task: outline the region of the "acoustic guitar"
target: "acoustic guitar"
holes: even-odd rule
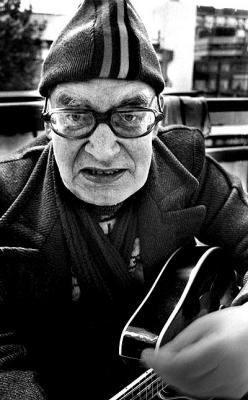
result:
[[[202,245],[180,247],[169,257],[146,296],[124,327],[119,344],[119,355],[127,359],[140,359],[142,350],[148,347],[153,347],[156,351],[162,346],[169,341],[194,320],[205,314],[230,306],[232,301],[239,291],[236,269],[229,254],[219,247],[213,247]],[[148,369],[133,382],[109,400],[150,400],[154,399],[179,400],[194,400],[178,393],[163,381],[152,369]]]

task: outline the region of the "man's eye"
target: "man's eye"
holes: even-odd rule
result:
[[[120,113],[119,116],[120,123],[122,121],[124,123],[132,123],[132,124],[137,122],[139,118],[140,117],[136,114],[138,113]]]
[[[92,115],[89,113],[71,113],[67,113],[65,117],[66,117],[67,122],[70,123],[77,125],[84,126],[90,124],[92,124]]]
[[[86,116],[83,114],[68,113],[67,115],[66,113],[66,118],[69,120],[73,122],[79,122],[84,120],[85,118],[86,120]]]
[[[78,114],[69,114],[68,113],[67,118],[72,120],[73,121],[77,122],[81,120],[82,119],[82,115]]]
[[[125,121],[129,122],[133,122],[136,118],[137,117],[133,114],[123,114],[122,116]]]

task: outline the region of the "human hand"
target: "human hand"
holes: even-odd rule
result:
[[[144,350],[142,354],[142,359],[147,366],[154,369],[157,374],[161,376],[163,380],[183,393],[193,397],[204,398],[214,397],[228,399],[239,399],[248,392],[248,303],[242,305],[228,308],[211,313],[197,319],[188,326],[172,340],[157,350],[149,349]]]

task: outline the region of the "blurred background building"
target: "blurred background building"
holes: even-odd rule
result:
[[[195,34],[194,69],[193,80],[193,89],[202,91],[208,95],[219,96],[248,96],[248,10],[228,9],[230,8],[218,9],[211,7],[197,7],[197,16]]]
[[[196,19],[196,6],[195,1],[181,0],[161,0],[150,2],[150,10],[148,8],[143,18],[146,24],[148,31],[153,42],[156,38],[159,38],[161,48],[166,52],[171,52],[171,57],[167,60],[165,56],[161,61],[163,66],[162,70],[167,72],[164,75],[168,89],[174,91],[190,91],[192,88],[193,73],[194,55],[194,46]],[[137,0],[133,2],[138,6],[141,0]],[[138,10],[143,15],[142,6]]]

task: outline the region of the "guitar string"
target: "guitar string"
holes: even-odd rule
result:
[[[154,382],[151,383],[152,387],[151,389],[147,387],[146,387],[140,391],[140,393],[136,395],[131,399],[133,400],[137,400],[135,399],[142,400],[150,400],[154,399],[154,395],[155,397],[159,391],[163,389],[161,378],[157,378]],[[154,385],[156,382],[158,386],[154,387]],[[147,390],[149,390],[148,394],[147,391]],[[144,397],[143,395],[144,393]],[[148,385],[149,387],[149,384]]]
[[[146,387],[134,395],[134,393],[132,390],[127,394],[126,394],[118,399],[121,400],[129,398],[131,400],[154,400],[156,395],[158,394],[158,392],[166,388],[167,385],[162,382],[160,377],[157,380],[150,384],[157,383],[162,386],[155,388],[155,392],[153,394],[153,387],[152,389],[152,393],[147,393],[147,387]],[[164,396],[165,395],[164,399],[171,400],[195,400],[191,397],[186,396],[188,395],[179,395],[181,394],[171,395],[165,392]],[[212,398],[211,398],[207,400],[216,400]],[[143,397],[143,394],[145,394],[145,397]],[[132,396],[133,397],[128,397],[128,396]],[[134,390],[138,390],[138,387],[137,389]],[[146,393],[143,392],[145,391]]]
[[[139,387],[129,389],[129,392],[124,394],[124,395],[119,398],[119,400],[130,399],[136,399],[132,396],[134,396],[134,392],[135,390],[139,390],[139,394],[138,395],[140,394],[140,387],[145,385],[147,381],[148,382],[151,378],[151,375],[150,377],[145,379],[140,385],[139,383]],[[137,394],[135,396],[137,399]],[[155,374],[152,375],[155,376]],[[142,391],[144,390],[143,388]],[[133,397],[130,397],[131,396]]]
[[[133,400],[153,400],[158,393],[160,391],[167,388],[168,384],[164,383],[161,377],[152,372],[148,377],[144,378],[142,382],[136,387],[132,389],[129,389],[129,392],[125,394],[118,398],[118,400],[124,400],[128,399]],[[165,400],[195,400],[195,399],[186,395],[181,394],[171,395],[165,392]],[[209,398],[206,400],[216,400],[213,398]],[[141,387],[145,385],[144,389]],[[147,391],[148,390],[151,392],[147,393]],[[139,391],[136,394],[135,391]],[[157,385],[155,388],[155,383]],[[151,386],[151,388],[148,387]],[[156,380],[151,380],[154,379]]]
[[[159,387],[159,383],[161,386],[162,380],[161,382],[161,378],[157,377],[153,382],[148,383],[148,385],[141,390],[139,390],[139,393],[135,394],[134,392],[134,397],[132,397],[132,400],[140,399],[141,400],[146,399],[144,400],[149,400],[153,398],[158,392],[158,391],[162,389],[162,385],[161,387]],[[157,383],[157,385],[155,388],[155,384]],[[144,386],[144,382],[142,385]],[[151,388],[148,387],[151,386]],[[145,396],[142,395],[145,394]]]
[[[154,373],[152,375],[147,378],[140,384],[138,388],[132,389],[121,397],[118,399],[121,400],[128,399],[128,395],[133,397],[129,397],[130,400],[137,400],[135,399],[144,400],[152,400],[153,396],[155,396],[158,392],[159,391],[163,389],[163,383],[161,378],[159,377]],[[150,384],[152,387],[152,391],[156,389],[156,393],[151,393],[152,397],[148,397],[147,388]],[[142,390],[140,390],[141,386],[143,386],[146,385]],[[155,376],[156,380],[151,381],[152,377],[153,379]],[[155,389],[154,384],[158,383],[156,388]],[[135,394],[135,390],[139,390],[139,392]],[[145,397],[142,397],[143,394],[145,394]]]

